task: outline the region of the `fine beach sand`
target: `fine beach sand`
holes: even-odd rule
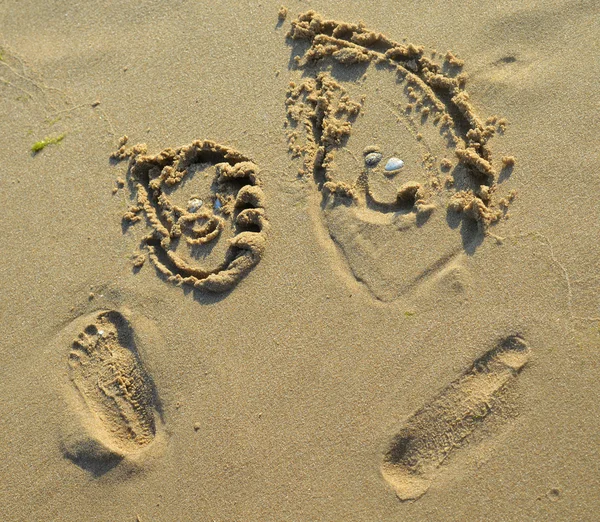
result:
[[[600,54],[600,7],[596,1],[486,2],[467,8],[464,2],[374,3],[309,1],[211,2],[44,2],[8,0],[0,11],[0,204],[2,208],[0,310],[4,332],[0,339],[0,519],[4,521],[593,521],[600,511],[599,352],[600,346],[600,159],[598,141]],[[388,172],[383,168],[393,156],[405,161],[402,170]]]

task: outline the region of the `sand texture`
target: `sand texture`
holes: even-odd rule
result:
[[[600,363],[600,158],[597,133],[600,104],[600,5],[595,1],[398,3],[274,2],[41,2],[7,0],[0,11],[0,204],[2,208],[0,307],[3,329],[0,339],[0,520],[5,521],[472,521],[594,521],[600,511]]]

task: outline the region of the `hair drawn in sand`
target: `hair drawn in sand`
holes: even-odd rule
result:
[[[128,173],[128,178],[137,200],[124,216],[125,222],[134,223],[145,218],[151,232],[141,241],[156,269],[173,283],[215,292],[222,292],[230,289],[253,268],[258,264],[264,252],[267,223],[264,206],[264,196],[260,187],[259,168],[248,158],[234,150],[210,141],[195,141],[187,146],[166,149],[155,155],[146,155],[144,145],[125,150],[125,139],[121,143],[121,149],[113,156],[118,159],[131,156]],[[141,266],[146,258],[138,256],[134,265]],[[185,194],[190,187],[196,187],[198,193]]]
[[[506,120],[494,116],[484,120],[477,114],[465,89],[466,75],[461,72],[462,61],[448,51],[441,64],[427,57],[424,48],[411,44],[400,44],[363,26],[324,19],[311,10],[294,21],[288,35],[299,53],[294,60],[303,77],[290,85],[286,102],[289,126],[288,138],[291,155],[303,157],[301,175],[312,175],[323,196],[322,208],[329,234],[345,256],[356,279],[365,283],[377,298],[392,300],[430,274],[442,268],[464,249],[473,248],[506,213],[514,192],[500,198],[499,169],[511,167],[504,161],[499,166],[492,156],[489,141],[507,126]],[[425,225],[438,208],[446,208],[446,227],[457,228],[462,214],[462,247],[454,236],[427,231]],[[398,165],[395,156],[404,160],[404,167],[392,173],[384,168],[388,158]],[[415,252],[414,269],[410,274],[410,248]],[[388,259],[384,259],[389,246],[398,247]],[[404,258],[402,267],[395,261],[400,250]],[[404,280],[394,278],[400,267]],[[388,271],[388,275],[373,275]]]
[[[529,360],[530,350],[519,336],[510,336],[479,358],[465,374],[445,388],[441,393],[409,418],[394,439],[384,457],[381,469],[384,478],[392,486],[400,500],[414,500],[426,493],[440,466],[451,453],[466,444],[473,433],[480,430],[487,417],[497,414],[498,406],[508,388]]]
[[[126,457],[133,457],[150,446],[158,435],[160,420],[157,395],[152,380],[145,370],[137,350],[133,328],[127,319],[118,311],[101,311],[90,316],[84,329],[72,343],[68,360],[70,377],[88,411],[84,425],[91,426],[88,436],[67,447],[66,453],[75,462],[96,473],[112,461],[116,463]]]

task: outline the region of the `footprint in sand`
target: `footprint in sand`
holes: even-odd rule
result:
[[[511,336],[476,360],[467,372],[448,386],[436,397],[410,417],[394,438],[385,454],[381,468],[382,475],[394,490],[400,500],[414,500],[425,494],[444,460],[455,450],[468,443],[470,436],[483,425],[486,419],[495,413],[496,406],[506,393],[510,384],[519,374],[529,359],[531,352],[521,337]]]
[[[68,358],[69,375],[77,395],[84,405],[81,422],[86,428],[87,435],[69,449],[66,454],[84,467],[94,468],[101,461],[118,461],[127,457],[134,457],[151,446],[159,434],[161,422],[156,391],[149,375],[145,370],[136,347],[136,340],[132,326],[122,314],[116,311],[100,311],[87,317],[87,324],[72,343]]]
[[[465,89],[466,76],[461,72],[462,62],[449,51],[440,63],[435,61],[436,53],[427,54],[422,47],[398,43],[359,24],[351,24],[324,19],[314,12],[308,12],[294,21],[288,35],[299,76],[290,86],[287,97],[288,138],[291,155],[303,157],[301,175],[312,177],[321,193],[320,213],[323,223],[356,280],[363,282],[376,298],[390,302],[442,269],[463,252],[472,253],[494,224],[504,216],[515,193],[500,196],[502,186],[498,181],[506,178],[514,161],[512,156],[493,161],[489,141],[505,129],[506,121],[495,116],[482,120],[476,112]],[[394,160],[403,160],[403,167],[392,169]]]
[[[260,187],[259,168],[248,158],[233,150],[210,141],[194,141],[192,144],[174,149],[168,148],[155,155],[145,155],[145,148],[137,146],[127,150],[124,145],[114,157],[121,158],[131,156],[128,173],[128,180],[137,203],[130,208],[124,217],[125,222],[134,223],[144,218],[150,233],[142,240],[142,249],[147,250],[150,259],[160,273],[169,281],[179,285],[183,284],[198,289],[220,292],[228,290],[258,264],[264,252],[267,223],[264,206],[264,196]],[[143,264],[145,257],[142,253],[134,263],[138,267]]]

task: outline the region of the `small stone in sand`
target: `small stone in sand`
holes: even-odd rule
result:
[[[382,158],[382,154],[378,152],[371,152],[365,156],[365,162],[366,166],[371,168],[376,166],[381,160]]]

